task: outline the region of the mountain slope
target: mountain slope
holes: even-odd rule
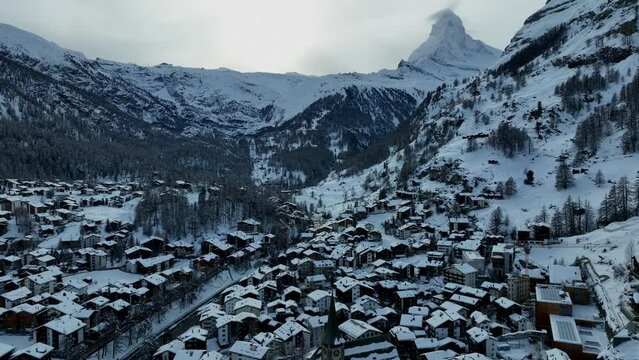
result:
[[[143,67],[98,59],[92,60],[79,53],[66,50],[38,36],[7,25],[0,25],[0,115],[13,121],[10,125],[18,130],[20,124],[54,121],[60,122],[66,137],[74,139],[78,122],[84,127],[82,139],[88,141],[95,139],[89,131],[108,132],[110,140],[125,149],[122,139],[130,138],[141,146],[152,138],[163,137],[163,142],[192,144],[196,147],[222,149],[218,154],[227,153],[229,148],[237,148],[239,156],[230,156],[228,162],[200,156],[191,159],[188,154],[181,154],[178,163],[189,164],[181,169],[210,170],[217,175],[226,171],[230,164],[240,164],[242,175],[252,166],[255,180],[270,171],[269,180],[279,182],[295,173],[298,180],[318,181],[340,161],[366,149],[368,145],[387,134],[407,119],[427,92],[442,82],[479,71],[480,67],[461,71],[458,66],[439,64],[431,73],[427,66],[419,66],[403,61],[397,69],[368,74],[355,73],[314,76],[294,74],[241,73],[226,69],[210,70],[185,68],[164,64],[152,67]],[[327,168],[312,174],[307,174],[313,151],[327,156]],[[450,48],[449,54],[455,54],[454,48],[463,48],[466,37],[459,36],[437,46],[441,49]],[[459,21],[452,24],[450,34],[464,34],[463,24]],[[28,175],[28,169],[21,169],[15,176]],[[3,168],[7,174],[12,174],[12,166]],[[312,151],[300,157],[305,147]],[[165,155],[161,149],[156,149],[160,157]],[[85,170],[94,167],[83,164]]]
[[[359,175],[345,178],[335,173],[319,186],[306,190],[301,200],[317,203],[318,196],[310,197],[311,193],[324,195],[323,203],[336,211],[353,203],[343,202],[345,190],[354,198],[374,199],[383,187],[390,190],[398,188],[435,193],[444,198],[443,213],[429,220],[444,225],[448,215],[459,212],[454,196],[463,190],[477,196],[486,189],[494,190],[512,176],[518,188],[517,194],[504,200],[489,200],[489,208],[469,212],[479,220],[479,226],[487,230],[490,212],[499,206],[509,218],[509,226],[522,227],[535,220],[542,209],[561,209],[569,196],[582,207],[587,199],[595,210],[610,189],[610,184],[597,185],[594,180],[599,169],[609,181],[617,181],[622,175],[634,180],[639,164],[637,141],[639,84],[639,52],[638,11],[636,1],[553,0],[529,18],[491,70],[461,83],[441,86],[427,95],[411,120],[411,146],[396,150],[389,158]],[[558,191],[554,182],[559,159],[567,159],[568,166],[580,169],[574,176],[574,185]],[[534,171],[533,186],[524,184],[528,170]]]

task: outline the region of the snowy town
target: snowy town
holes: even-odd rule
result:
[[[232,224],[228,232],[203,238],[173,239],[144,235],[135,224],[135,211],[148,191],[178,192],[197,201],[196,186],[183,181],[142,184],[108,182],[97,184],[4,180],[0,197],[2,268],[0,295],[1,359],[40,359],[69,358],[182,360],[187,359],[480,359],[595,359],[611,345],[631,341],[630,324],[639,308],[639,291],[633,292],[633,281],[611,273],[610,258],[622,257],[629,248],[609,239],[615,232],[586,239],[552,239],[548,224],[534,223],[511,239],[476,228],[469,216],[448,217],[446,225],[434,225],[428,221],[438,200],[405,191],[330,217],[303,213],[294,203],[274,198],[281,224],[301,230],[285,241],[268,232],[260,220],[247,218]],[[627,273],[634,275],[635,257],[629,257]],[[467,198],[463,194],[456,199],[463,206]],[[575,253],[577,246],[593,253]],[[639,222],[633,222],[631,231],[639,230]]]

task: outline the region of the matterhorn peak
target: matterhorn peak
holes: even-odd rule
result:
[[[462,21],[451,9],[445,9],[430,17],[436,21],[432,27],[430,36],[438,35],[453,34],[465,34],[465,28]]]
[[[475,72],[480,71],[494,64],[502,52],[474,38],[467,34],[462,20],[451,9],[446,9],[434,14],[431,18],[436,20],[433,25],[428,39],[409,56],[408,61],[414,65],[433,74],[437,75],[439,67],[446,72],[450,72],[450,67],[457,68],[460,76],[466,76],[465,72]]]

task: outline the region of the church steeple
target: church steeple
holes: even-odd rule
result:
[[[331,296],[331,300],[330,302],[327,321],[324,334],[321,341],[322,360],[342,360],[344,357],[344,341],[341,337],[339,331],[334,296]]]

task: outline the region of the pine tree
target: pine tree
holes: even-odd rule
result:
[[[584,220],[584,224],[583,228],[585,232],[590,232],[596,229],[596,223],[594,210],[588,200],[584,201],[584,206],[585,212],[583,220]]]
[[[489,225],[489,229],[492,234],[498,234],[501,232],[501,228],[503,221],[503,216],[502,211],[500,207],[497,207],[492,213],[490,219]]]
[[[569,236],[576,234],[576,230],[577,226],[576,225],[574,209],[575,205],[570,195],[565,202],[562,208],[564,223],[564,233]]]
[[[554,238],[557,238],[564,235],[564,224],[561,212],[557,209],[556,208],[551,220],[551,228],[553,235]]]
[[[574,182],[574,178],[568,165],[565,160],[562,160],[560,164],[558,165],[556,169],[555,188],[559,191],[567,189],[572,186]]]
[[[525,184],[529,185],[533,185],[534,183],[534,173],[532,170],[528,170],[526,173],[526,178],[524,181]]]
[[[542,222],[544,223],[548,222],[548,215],[547,210],[545,205],[543,205],[541,210],[540,211],[535,220],[538,222]]]
[[[609,192],[606,196],[602,201],[599,208],[598,215],[598,223],[603,226],[607,225],[617,219],[616,210],[616,201],[615,197],[616,191],[616,184],[613,184]]]
[[[595,176],[595,177],[594,181],[598,188],[604,185],[605,181],[604,175],[603,174],[601,170],[598,170]]]
[[[517,187],[515,181],[512,177],[509,177],[505,184],[504,189],[504,194],[509,197],[514,196],[517,192]]]
[[[630,216],[631,212],[630,213],[631,208],[630,199],[631,198],[630,187],[627,177],[623,176],[617,181],[616,188],[616,194],[615,194],[618,219],[616,220],[623,221],[627,220]]]

